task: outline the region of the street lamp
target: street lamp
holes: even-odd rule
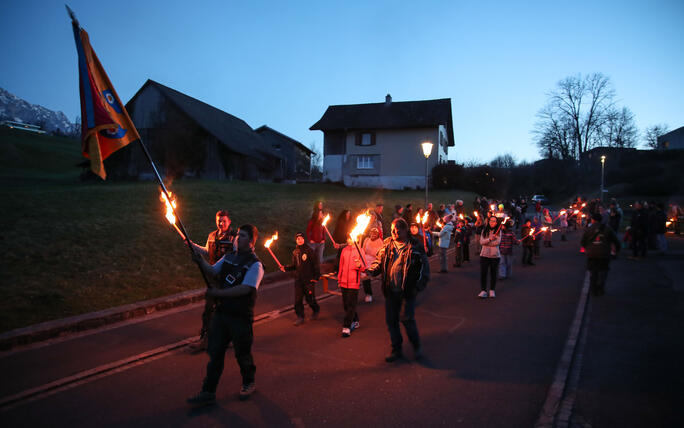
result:
[[[421,143],[422,149],[424,155],[426,160],[425,165],[425,208],[427,211],[428,201],[428,159],[431,153],[434,144],[429,141],[425,141]]]
[[[606,155],[602,155],[601,158],[601,203],[603,203],[604,199],[604,171]]]

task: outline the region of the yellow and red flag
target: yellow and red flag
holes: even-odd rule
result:
[[[117,150],[140,138],[137,131],[92,47],[87,32],[80,27],[78,22],[70,10],[78,56],[80,97],[81,105],[81,127],[82,149],[83,156],[90,159],[92,172],[104,179],[106,176],[103,161]]]

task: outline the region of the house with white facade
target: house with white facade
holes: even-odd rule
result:
[[[400,102],[393,102],[389,93],[384,103],[378,103],[329,106],[322,117],[309,129],[324,131],[324,181],[341,182],[350,187],[368,187],[392,189],[425,188],[425,158],[420,145],[427,140],[433,143],[432,153],[428,159],[428,171],[438,164],[447,162],[449,146],[454,146],[451,102],[450,98],[431,100]]]

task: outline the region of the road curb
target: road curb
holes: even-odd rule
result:
[[[17,347],[23,346],[93,329],[162,311],[203,301],[206,287],[179,293],[98,311],[45,322],[13,330],[0,334],[0,351],[7,351]],[[280,272],[272,272],[264,276],[263,285],[272,284],[290,278]]]
[[[575,354],[576,347],[580,336],[582,324],[587,307],[589,292],[589,273],[587,270],[585,277],[578,304],[575,316],[569,330],[568,337],[566,342],[551,385],[546,399],[539,416],[535,424],[535,428],[550,428],[554,426],[555,420],[558,413],[563,410],[560,406],[565,392],[569,374]]]

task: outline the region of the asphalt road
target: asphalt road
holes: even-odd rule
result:
[[[518,247],[513,278],[498,283],[496,299],[478,300],[479,282],[478,256],[461,269],[452,268],[448,274],[434,273],[427,290],[420,295],[416,315],[426,358],[417,364],[405,344],[406,360],[389,365],[383,361],[389,350],[389,339],[384,321],[384,302],[375,283],[375,302],[358,304],[361,326],[349,339],[340,338],[342,305],[339,295],[322,300],[322,318],[293,328],[294,314],[290,312],[255,324],[254,356],[257,367],[257,392],[246,402],[237,401],[240,378],[235,360],[229,350],[215,405],[194,410],[185,404],[185,398],[199,391],[208,357],[190,354],[183,348],[82,381],[0,411],[0,426],[277,426],[408,426],[533,427],[549,390],[575,311],[585,275],[585,263],[574,235],[569,242],[554,242],[555,248],[543,249],[535,267],[521,267]],[[197,305],[55,343],[0,355],[0,398],[196,335],[202,308]],[[256,313],[263,313],[292,304],[291,284],[261,289]],[[593,400],[580,386],[577,402],[585,422],[593,417],[584,400]]]

